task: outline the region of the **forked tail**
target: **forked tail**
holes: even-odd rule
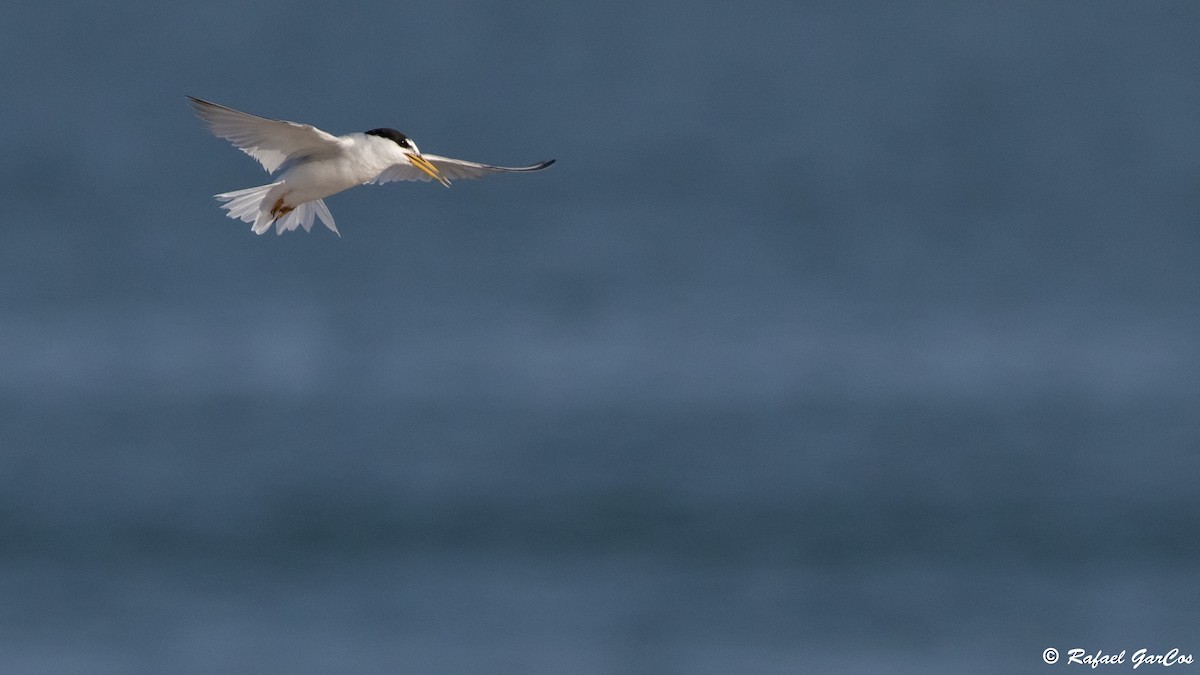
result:
[[[256,234],[265,234],[274,222],[278,234],[302,227],[309,232],[318,217],[329,229],[340,236],[332,216],[322,199],[305,202],[290,208],[285,207],[283,200],[287,191],[281,181],[266,185],[219,194],[214,197],[221,201],[229,217],[253,224],[252,231]]]

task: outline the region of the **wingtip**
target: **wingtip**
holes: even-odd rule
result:
[[[197,111],[202,113],[214,110],[232,110],[220,104],[215,103],[211,101],[189,95],[185,95],[193,108]]]
[[[185,95],[192,108],[199,114],[203,114],[204,112],[218,106],[210,102],[190,95]]]

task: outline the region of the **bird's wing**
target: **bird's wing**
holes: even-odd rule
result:
[[[268,119],[188,96],[198,115],[209,127],[213,134],[228,141],[260,162],[269,173],[274,173],[290,156],[318,154],[333,151],[340,147],[341,142],[339,138],[312,126],[288,121]]]
[[[435,166],[442,175],[451,180],[474,179],[499,172],[525,172],[541,170],[553,164],[555,159],[524,167],[502,167],[426,154],[420,155]],[[399,163],[392,165],[383,171],[370,182],[380,184],[395,181],[431,181],[432,177],[418,168],[407,163]]]

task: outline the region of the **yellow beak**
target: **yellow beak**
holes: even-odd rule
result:
[[[450,181],[442,175],[436,167],[422,156],[414,154],[408,154],[407,157],[410,163],[415,166],[446,187],[450,187]]]

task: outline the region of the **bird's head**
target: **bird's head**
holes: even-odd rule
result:
[[[435,166],[423,157],[415,143],[409,137],[394,129],[384,128],[370,130],[364,133],[383,138],[394,142],[405,156],[409,163],[416,167],[444,186],[449,187],[450,183]]]

